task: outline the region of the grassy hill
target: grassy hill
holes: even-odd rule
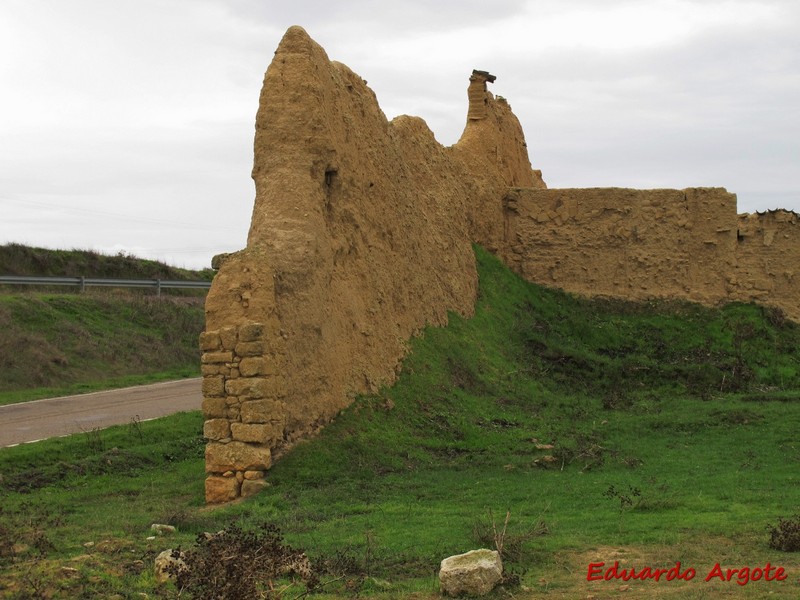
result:
[[[157,261],[143,259],[124,254],[106,255],[90,250],[56,250],[33,247],[14,243],[0,245],[0,274],[5,275],[32,276],[49,276],[111,278],[169,279],[174,280],[197,279],[213,279],[213,270],[194,271],[173,267]]]
[[[178,597],[174,588],[155,585],[151,559],[165,547],[195,548],[197,534],[228,528],[230,544],[204,564],[227,566],[227,581],[243,581],[253,563],[245,555],[266,522],[279,525],[288,544],[305,550],[328,584],[320,598],[435,598],[438,562],[448,555],[492,545],[510,514],[503,545],[508,581],[492,598],[797,598],[800,556],[770,548],[768,528],[800,511],[800,327],[777,312],[739,303],[714,310],[684,303],[657,302],[646,304],[584,299],[523,282],[479,248],[480,294],[474,318],[466,320],[452,314],[448,328],[427,329],[413,342],[397,385],[357,400],[315,438],[301,444],[271,469],[266,493],[214,511],[203,506],[202,416],[194,413],[0,451],[0,593],[16,598],[31,580],[49,597]],[[591,564],[626,567],[695,569],[692,580],[587,580]],[[705,579],[718,562],[723,569],[762,568],[759,581]],[[176,525],[176,534],[148,539],[154,521]],[[764,581],[763,567],[768,563],[789,573],[786,581]],[[210,597],[208,578],[180,597]],[[298,598],[304,588],[296,583],[282,597]]]
[[[26,287],[0,286],[0,404],[42,397],[165,379],[199,375],[197,339],[204,326],[203,295],[190,295],[153,297],[153,293],[123,289],[90,289],[81,295],[67,288],[34,291]],[[9,244],[0,247],[0,273],[31,276],[80,276],[110,278],[208,279],[211,273],[176,269],[160,263],[126,256],[106,256],[90,251],[59,251]]]

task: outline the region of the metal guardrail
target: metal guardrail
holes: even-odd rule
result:
[[[14,276],[0,276],[0,285],[43,285],[50,286],[55,285],[78,286],[81,291],[85,291],[86,287],[117,287],[140,288],[154,288],[160,297],[162,288],[206,289],[210,288],[211,282],[203,280],[172,280],[150,279],[113,279],[78,277]]]

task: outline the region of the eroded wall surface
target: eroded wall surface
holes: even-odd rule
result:
[[[472,243],[479,242],[529,280],[583,294],[638,299],[670,296],[711,304],[734,299],[775,304],[800,320],[798,278],[793,268],[800,258],[797,214],[784,212],[736,216],[736,197],[720,187],[679,190],[586,189],[547,189],[539,172],[531,169],[522,129],[507,102],[486,90],[493,76],[476,70],[469,79],[466,125],[460,141],[452,147],[441,147],[423,120],[403,115],[388,122],[366,82],[344,65],[333,61],[300,27],[292,27],[285,35],[264,78],[256,122],[253,177],[257,191],[246,249],[222,258],[206,302],[206,329],[201,338],[206,447],[206,500],[215,503],[250,495],[266,486],[265,475],[277,456],[328,422],[357,395],[393,381],[410,337],[427,324],[445,325],[449,311],[471,315],[478,288]]]
[[[704,303],[714,303],[728,296],[737,229],[735,196],[720,188],[638,190],[619,188],[588,189],[511,190],[505,200],[506,237],[508,245],[503,255],[504,261],[528,280],[586,295],[601,295],[640,299],[657,296],[685,298]]]
[[[531,169],[521,127],[507,103],[488,93],[485,76],[474,73],[469,83],[470,112],[461,142],[447,149],[439,144],[423,120],[405,115],[388,122],[366,82],[344,65],[330,61],[324,51],[298,26],[287,31],[265,76],[256,121],[253,177],[257,192],[246,249],[223,258],[206,303],[206,332],[201,336],[207,469],[206,494],[208,502],[220,502],[251,494],[264,486],[264,474],[277,455],[327,422],[359,393],[373,390],[393,380],[410,336],[427,324],[445,325],[449,311],[471,315],[477,291],[477,275],[471,243],[476,239],[496,248],[502,235],[502,198],[510,185],[545,187],[539,174]]]
[[[706,188],[641,190],[618,188],[581,189],[510,189],[504,200],[505,242],[501,255],[506,263],[528,280],[584,295],[609,296],[629,299],[680,298],[711,305],[734,300],[755,301],[780,308],[791,318],[800,320],[800,280],[794,276],[800,255],[800,225],[797,214],[785,211],[748,215],[736,215],[736,197],[722,188]]]
[[[738,218],[737,268],[735,278],[735,292],[733,296],[736,300],[753,301],[779,307],[792,319],[800,321],[800,215],[790,211],[778,210],[760,214],[741,214]]]

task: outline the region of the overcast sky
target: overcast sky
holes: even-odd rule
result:
[[[800,5],[797,0],[373,0],[0,0],[0,242],[129,253],[192,268],[208,267],[212,255],[244,247],[255,192],[250,177],[255,113],[263,75],[284,32],[292,24],[302,25],[334,60],[342,61],[368,81],[388,118],[407,113],[423,117],[443,145],[456,143],[466,121],[468,76],[473,68],[488,70],[498,77],[490,90],[507,98],[523,126],[533,167],[541,169],[549,187],[621,186],[638,188],[720,186],[738,194],[740,213],[780,207],[800,211]]]

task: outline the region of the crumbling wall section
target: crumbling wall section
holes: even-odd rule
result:
[[[508,246],[504,254],[505,261],[528,280],[565,289],[579,294],[614,296],[636,299],[655,297],[680,297],[706,303],[716,302],[727,296],[736,236],[736,198],[721,188],[677,190],[642,190],[618,188],[594,188],[587,189],[512,190],[505,199],[506,234]]]
[[[276,308],[274,273],[263,250],[256,248],[248,248],[223,258],[225,268],[220,267],[206,300],[206,329],[200,337],[204,427],[204,435],[207,440],[205,459],[207,476],[205,487],[207,502],[219,503],[254,494],[266,486],[265,476],[283,439],[286,422],[286,404],[289,400],[287,376],[286,342]]]
[[[445,150],[465,169],[468,175],[463,182],[468,186],[470,200],[466,204],[465,215],[472,240],[496,254],[501,254],[504,241],[502,198],[506,195],[508,187],[539,189],[547,188],[540,171],[531,169],[523,130],[506,99],[499,97],[495,98],[487,88],[487,83],[494,80],[493,76],[484,71],[473,71],[467,92],[469,103],[467,124],[457,144]]]
[[[504,200],[504,246],[501,254],[506,263],[528,280],[584,295],[617,297],[629,299],[680,298],[711,305],[734,300],[751,301],[777,306],[793,319],[800,319],[800,285],[794,267],[800,259],[800,224],[795,213],[780,211],[757,215],[736,215],[736,196],[721,188],[705,188],[640,190],[619,188],[593,188],[585,189],[510,189]]]
[[[297,26],[286,32],[265,75],[256,118],[253,176],[257,193],[246,248],[218,260],[218,271],[206,300],[206,330],[201,337],[208,502],[223,502],[255,493],[266,485],[265,476],[273,461],[297,441],[324,426],[359,393],[374,391],[393,381],[410,337],[427,324],[446,325],[449,311],[471,315],[478,283],[471,243],[478,242],[501,257],[528,280],[583,294],[638,299],[669,296],[713,304],[732,298],[774,303],[799,320],[797,278],[793,266],[800,258],[797,215],[788,212],[737,218],[735,196],[720,188],[693,188],[685,190],[547,189],[540,172],[531,168],[523,131],[509,104],[486,89],[495,77],[484,71],[473,71],[467,92],[469,108],[464,131],[457,145],[442,147],[422,119],[402,115],[388,122],[366,82],[346,66],[329,60],[324,50]]]
[[[301,438],[318,430],[359,394],[392,382],[411,336],[427,324],[445,325],[450,311],[470,316],[477,293],[477,273],[471,244],[475,239],[499,247],[502,233],[502,199],[509,185],[544,186],[538,174],[531,169],[521,127],[506,103],[494,99],[483,83],[469,94],[483,109],[480,119],[468,119],[461,142],[448,149],[440,145],[422,119],[402,115],[388,122],[366,82],[344,65],[329,60],[324,50],[297,26],[285,34],[264,77],[256,123],[253,176],[257,191],[246,249],[222,258],[206,302],[206,331],[202,337],[207,450],[206,500],[219,503],[255,491],[273,460]]]
[[[735,300],[753,301],[782,308],[793,320],[800,320],[800,215],[791,211],[777,210],[764,213],[738,215],[738,241],[736,249]]]

